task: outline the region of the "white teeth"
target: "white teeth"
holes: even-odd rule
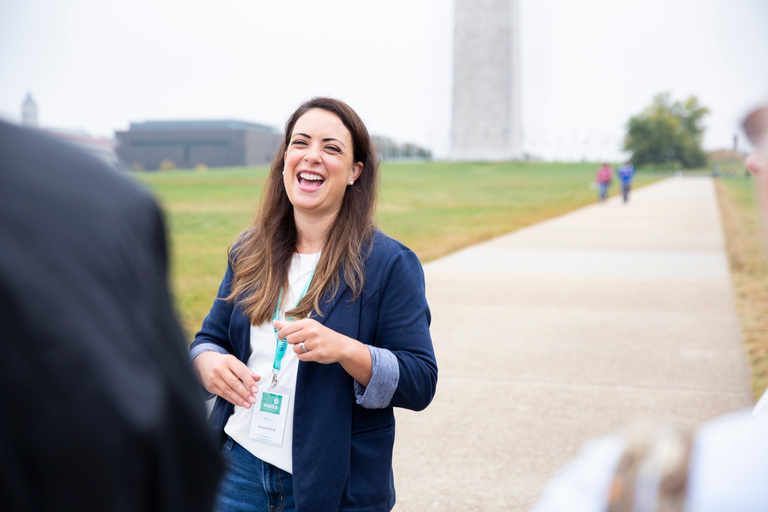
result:
[[[315,174],[305,173],[300,173],[300,175],[299,175],[302,179],[320,181],[324,179],[322,177]]]

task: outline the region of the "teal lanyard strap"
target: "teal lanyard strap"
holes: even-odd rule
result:
[[[278,334],[279,330],[273,326],[276,340],[276,349],[273,367],[273,374],[272,385],[274,386],[277,382],[277,376],[280,370],[281,362],[284,355],[287,349],[288,344],[285,338],[280,341]],[[302,291],[298,297],[293,309],[298,305],[301,300],[306,294],[309,288],[315,272],[314,268]],[[281,301],[282,303],[283,292],[282,287],[279,294],[278,302],[272,318],[273,322],[279,319]]]

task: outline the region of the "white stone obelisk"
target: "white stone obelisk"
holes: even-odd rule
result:
[[[452,126],[452,141],[451,156],[453,160],[470,161],[500,161],[522,158],[520,106],[520,82],[519,13],[518,0],[455,0],[453,83]]]

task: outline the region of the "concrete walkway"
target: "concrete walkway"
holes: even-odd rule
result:
[[[535,503],[549,478],[577,453],[584,441],[621,429],[634,418],[670,417],[694,425],[723,413],[750,406],[749,376],[735,313],[714,185],[709,178],[671,179],[634,191],[627,206],[615,198],[458,252],[425,265],[428,298],[433,314],[432,332],[440,370],[437,396],[425,412],[399,411],[394,464],[398,501],[394,511],[526,511]]]

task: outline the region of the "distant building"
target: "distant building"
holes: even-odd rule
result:
[[[380,160],[430,160],[432,156],[431,151],[416,144],[412,143],[398,143],[392,139],[384,136],[372,135],[371,138],[377,153]]]
[[[214,167],[258,165],[270,163],[279,147],[283,136],[276,128],[259,124],[230,120],[200,120],[198,121],[149,121],[141,123],[131,123],[128,131],[116,131],[117,153],[121,160],[129,166],[150,170],[159,169],[164,162],[169,161],[177,168],[193,168],[199,165]]]
[[[22,105],[22,126],[30,128],[37,128],[39,125],[37,104],[33,99],[29,91]]]
[[[39,131],[41,131],[65,141],[74,146],[100,159],[116,169],[121,169],[119,161],[114,148],[114,140],[110,139],[93,137],[85,131],[68,129],[52,128],[44,128]]]
[[[29,92],[22,104],[22,126],[36,130],[64,141],[102,160],[116,169],[119,169],[119,162],[114,150],[114,141],[109,139],[94,137],[82,130],[45,127],[40,127],[39,122],[37,105]]]

